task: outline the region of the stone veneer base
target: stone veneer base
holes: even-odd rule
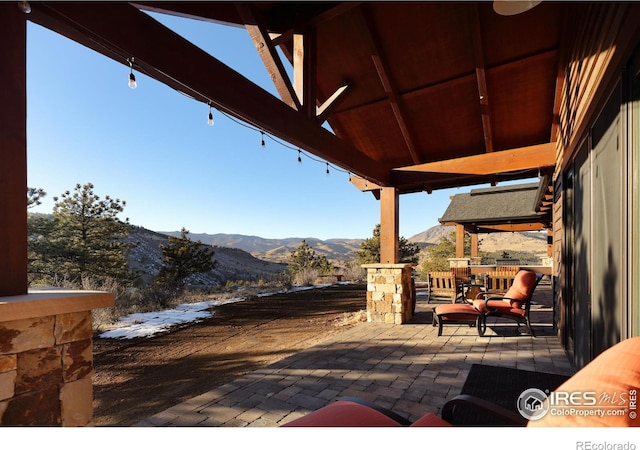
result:
[[[0,297],[0,426],[89,426],[93,416],[93,393],[92,386],[93,364],[92,329],[91,310],[108,307],[114,304],[114,294],[94,291],[75,291],[60,289],[31,289],[27,295]]]
[[[367,270],[367,321],[392,324],[399,324],[406,323],[412,316],[412,271],[415,264],[366,264],[361,266]]]

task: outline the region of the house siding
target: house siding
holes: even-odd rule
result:
[[[629,71],[625,68],[640,40],[640,6],[633,3],[587,3],[571,21],[567,54],[564,59],[564,80],[559,111],[557,162],[554,178],[554,296],[559,313],[558,328],[563,344],[580,368],[612,342],[638,333],[632,314],[637,310],[637,281],[633,271],[637,266],[638,251],[633,249],[637,244],[633,224],[624,221],[616,232],[620,234],[620,247],[633,250],[614,255],[618,278],[612,280],[605,272],[606,264],[599,260],[601,251],[596,244],[608,227],[608,222],[600,220],[606,212],[601,208],[614,201],[621,209],[621,216],[628,217],[633,209],[633,199],[638,188],[633,176],[637,171],[638,142],[633,140],[629,128],[615,124],[618,119],[624,125],[629,117],[623,105],[630,101],[624,82]],[[604,106],[610,98],[622,92],[620,109],[608,125],[619,143],[611,148],[620,149],[619,188],[596,179],[603,159],[597,160],[590,138]],[[583,151],[580,170],[589,177],[580,180],[580,188],[593,189],[595,180],[607,189],[607,201],[593,201],[590,193],[585,205],[567,204],[566,176],[579,152]],[[588,233],[581,233],[582,245],[586,242],[588,255],[579,261],[581,270],[586,267],[588,273],[576,274],[587,279],[572,278],[574,270],[569,258],[576,258],[576,250],[568,239],[574,238],[566,223],[569,214],[585,214],[579,221],[589,227]],[[616,330],[607,330],[608,338],[594,336],[595,328],[611,325]],[[580,312],[580,317],[568,315],[568,308],[577,308]],[[589,329],[578,329],[577,324],[585,325],[587,320]],[[576,280],[585,284],[581,287],[572,285]],[[574,337],[579,340],[580,346],[574,347]],[[609,235],[611,242],[619,237]],[[592,222],[593,216],[599,220]]]

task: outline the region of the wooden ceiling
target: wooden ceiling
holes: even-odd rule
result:
[[[552,167],[554,162],[561,60],[563,23],[574,4],[547,1],[520,15],[504,16],[494,13],[491,2],[240,2],[41,2],[33,3],[29,19],[127,65],[133,56],[135,69],[283,139],[354,174],[354,183],[367,191],[379,186],[395,186],[403,193],[528,178]],[[156,21],[143,11],[154,11],[247,27],[281,96],[277,99]],[[294,80],[289,80],[283,67],[291,63],[294,67]],[[278,45],[290,61],[280,61],[275,50]],[[322,126],[326,120],[333,133]]]

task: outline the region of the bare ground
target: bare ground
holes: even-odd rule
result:
[[[336,285],[330,287],[250,299],[217,307],[213,316],[200,322],[151,338],[141,338],[128,340],[94,338],[94,425],[99,426],[128,426],[186,400],[218,387],[243,375],[319,343],[359,321],[366,306],[365,285]]]

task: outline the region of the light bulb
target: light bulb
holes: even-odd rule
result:
[[[326,174],[328,177],[330,173],[329,169],[329,165],[327,161],[326,166]]]
[[[264,137],[264,133],[265,132],[261,131],[261,147],[264,149],[266,145],[265,142]]]
[[[18,4],[18,5],[20,9],[23,13],[27,14],[31,13],[31,9],[30,5],[28,1],[20,1]]]
[[[135,76],[132,71],[129,76],[128,86],[132,89],[136,89],[137,85],[136,78],[135,80]]]
[[[207,123],[209,126],[213,126],[214,124],[213,116],[211,110],[208,115]]]
[[[302,151],[298,150],[298,159],[297,157],[298,162],[301,166],[302,163],[301,152]]]

